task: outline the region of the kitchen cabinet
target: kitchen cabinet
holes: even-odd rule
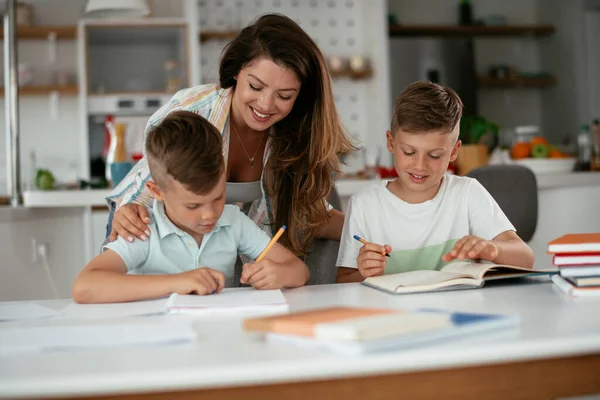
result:
[[[85,210],[80,207],[68,207],[52,208],[0,207],[0,301],[64,298],[70,297],[72,282],[88,260],[86,253],[87,245],[86,241],[87,235],[85,227]],[[46,261],[35,251],[38,245],[45,245],[48,251]],[[53,292],[51,280],[58,291],[57,295]]]
[[[91,220],[91,245],[90,252],[87,256],[90,260],[96,255],[100,253],[101,248],[106,238],[106,231],[109,213],[109,211],[103,207],[103,210],[98,210],[92,207]]]
[[[81,23],[79,27],[85,55],[85,85],[87,94],[136,93],[173,93],[179,89],[188,86],[189,70],[187,44],[187,24],[184,20],[151,19],[138,22],[106,22],[86,21]]]

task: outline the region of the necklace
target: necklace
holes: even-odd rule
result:
[[[251,168],[255,167],[254,166],[254,163],[255,157],[262,144],[263,137],[261,139],[252,157],[251,158],[236,128],[235,128],[232,123],[230,126],[236,134],[241,145],[248,158]]]

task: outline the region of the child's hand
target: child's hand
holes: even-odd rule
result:
[[[263,259],[262,261],[254,263],[245,264],[244,263],[240,280],[241,284],[248,284],[257,289],[265,290],[272,289],[278,289],[284,286],[284,275],[286,272],[286,268],[268,259]]]
[[[498,255],[498,248],[492,241],[486,240],[476,236],[465,236],[456,242],[452,250],[442,257],[442,261],[447,262],[457,259],[476,259],[476,258],[489,261],[494,261]]]
[[[389,253],[392,251],[391,246],[387,245],[383,246],[372,243],[366,243],[361,247],[357,259],[358,269],[364,278],[375,276],[383,275],[387,260],[383,253]]]
[[[225,281],[224,274],[219,271],[204,267],[198,268],[198,269],[168,276],[172,278],[172,287],[171,291],[180,294],[191,294],[206,295],[215,292],[219,292],[223,289]]]

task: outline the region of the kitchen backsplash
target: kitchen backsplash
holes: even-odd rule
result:
[[[48,108],[49,100],[44,96],[22,98],[20,104],[20,127],[21,137],[20,146],[22,183],[26,183],[32,176],[34,172],[31,159],[31,153],[35,151],[36,167],[50,169],[55,175],[58,181],[65,181],[74,179],[76,175],[81,173],[80,157],[82,136],[78,110],[78,101],[76,97],[60,97],[59,102],[59,112],[58,119],[52,119]],[[1,138],[0,143],[0,196],[8,193],[6,177],[7,171],[5,131],[5,113],[0,113]],[[4,99],[0,99],[0,106],[4,111]]]

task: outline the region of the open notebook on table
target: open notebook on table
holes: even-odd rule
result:
[[[557,273],[557,268],[543,269],[531,269],[514,266],[465,262],[453,262],[442,267],[440,271],[430,270],[418,270],[366,278],[362,283],[367,286],[391,293],[400,294],[479,288],[488,280],[504,279],[540,275],[547,275]]]

